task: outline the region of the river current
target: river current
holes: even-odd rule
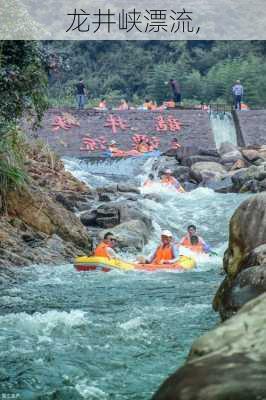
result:
[[[164,190],[156,185],[150,191],[160,195],[161,202],[142,198],[138,200],[139,207],[153,219],[154,232],[143,252],[148,255],[158,243],[161,229],[166,228],[171,230],[178,240],[185,232],[188,224],[193,223],[198,227],[200,233],[219,255],[199,260],[197,271],[184,273],[159,272],[155,273],[113,271],[109,273],[77,273],[71,264],[52,267],[38,265],[24,268],[1,269],[0,274],[1,282],[0,343],[0,391],[2,398],[30,400],[75,399],[128,400],[148,400],[167,376],[184,362],[193,340],[212,328],[218,323],[218,317],[212,310],[211,301],[222,278],[219,273],[222,265],[222,257],[228,241],[228,222],[235,209],[247,196],[236,194],[219,194],[205,188],[199,188],[190,193],[178,194]],[[76,160],[65,160],[66,165],[76,176],[94,186],[101,186],[134,177],[134,183],[141,184],[150,170],[153,160],[144,162],[123,160],[110,164],[105,162],[92,164],[80,163]],[[136,254],[127,254],[129,258],[134,258]]]

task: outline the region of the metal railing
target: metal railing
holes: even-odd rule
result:
[[[229,104],[210,104],[209,107],[210,112],[222,113],[231,112],[233,108],[233,106]]]

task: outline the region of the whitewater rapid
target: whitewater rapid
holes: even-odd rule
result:
[[[199,232],[219,255],[199,261],[198,270],[186,273],[148,273],[113,271],[109,273],[77,273],[71,264],[51,267],[41,265],[24,268],[2,269],[0,273],[1,282],[0,339],[0,394],[16,396],[21,400],[44,399],[77,400],[82,399],[97,400],[147,400],[166,377],[182,364],[194,339],[216,325],[218,319],[211,306],[212,299],[221,279],[220,274],[223,252],[226,247],[228,238],[228,224],[230,216],[246,195],[228,194],[218,194],[209,189],[201,188],[189,193],[181,194],[165,190],[159,185],[145,190],[141,185],[152,168],[154,159],[134,164],[125,159],[111,164],[107,162],[90,164],[81,163],[77,160],[65,160],[66,167],[77,177],[94,187],[105,186],[121,180],[139,185],[142,193],[149,192],[157,196],[157,201],[140,196],[137,201],[140,209],[153,220],[153,231],[149,241],[143,250],[144,255],[150,254],[159,241],[161,229],[171,229],[176,241],[185,233],[188,224],[193,223],[198,227]]]

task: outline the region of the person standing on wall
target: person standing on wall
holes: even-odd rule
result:
[[[78,109],[84,109],[85,101],[86,91],[83,79],[81,77],[80,79],[76,86],[76,97],[77,101]]]
[[[170,79],[169,83],[172,90],[173,95],[173,99],[176,104],[176,105],[180,104],[181,100],[181,91],[179,83],[174,79]]]
[[[244,89],[239,80],[238,79],[232,88],[232,92],[234,99],[234,105],[235,109],[237,109],[241,110],[241,103],[244,92]]]

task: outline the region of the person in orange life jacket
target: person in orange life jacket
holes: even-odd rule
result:
[[[94,252],[94,256],[101,257],[105,257],[111,259],[119,259],[119,257],[118,257],[113,249],[115,246],[117,242],[116,239],[111,232],[107,232],[104,236],[103,240],[98,244]]]
[[[172,176],[172,172],[170,169],[166,169],[161,179],[161,183],[165,185],[167,185],[175,187],[178,191],[182,192],[186,192],[185,191],[177,179]]]
[[[107,109],[107,104],[105,99],[103,97],[99,103],[98,108],[103,109]]]
[[[171,142],[171,149],[172,149],[176,150],[180,148],[181,146],[178,142],[177,138],[173,138]]]
[[[196,253],[203,253],[207,252],[205,251],[203,243],[200,243],[198,236],[194,235],[190,237],[190,245],[185,246],[190,249],[192,251]]]
[[[192,224],[188,226],[187,231],[188,232],[180,241],[180,245],[184,246],[185,247],[189,247],[191,244],[191,238],[192,236],[196,236],[197,237],[200,244],[202,245],[205,252],[209,252],[210,251],[210,247],[203,239],[203,238],[198,235],[197,234],[197,229],[195,225]]]
[[[151,259],[146,260],[146,263],[159,264],[157,265],[164,264],[171,264],[175,263],[178,259],[179,255],[176,246],[172,243],[173,239],[172,233],[168,230],[164,230],[161,234],[161,243],[157,248],[154,253],[150,258]]]
[[[122,99],[118,108],[120,110],[129,110],[129,105],[127,101],[128,100],[123,99],[123,101]]]
[[[149,145],[147,142],[146,144],[144,140],[140,140],[140,141],[136,146],[136,150],[139,152],[144,153],[149,151]]]
[[[150,173],[148,176],[148,179],[144,182],[144,186],[147,187],[148,187],[152,186],[155,181],[155,179],[154,174]]]
[[[120,155],[124,155],[124,151],[119,149],[117,146],[117,145],[116,141],[112,140],[111,140],[108,148],[109,150],[112,154],[113,155],[119,156]]]

